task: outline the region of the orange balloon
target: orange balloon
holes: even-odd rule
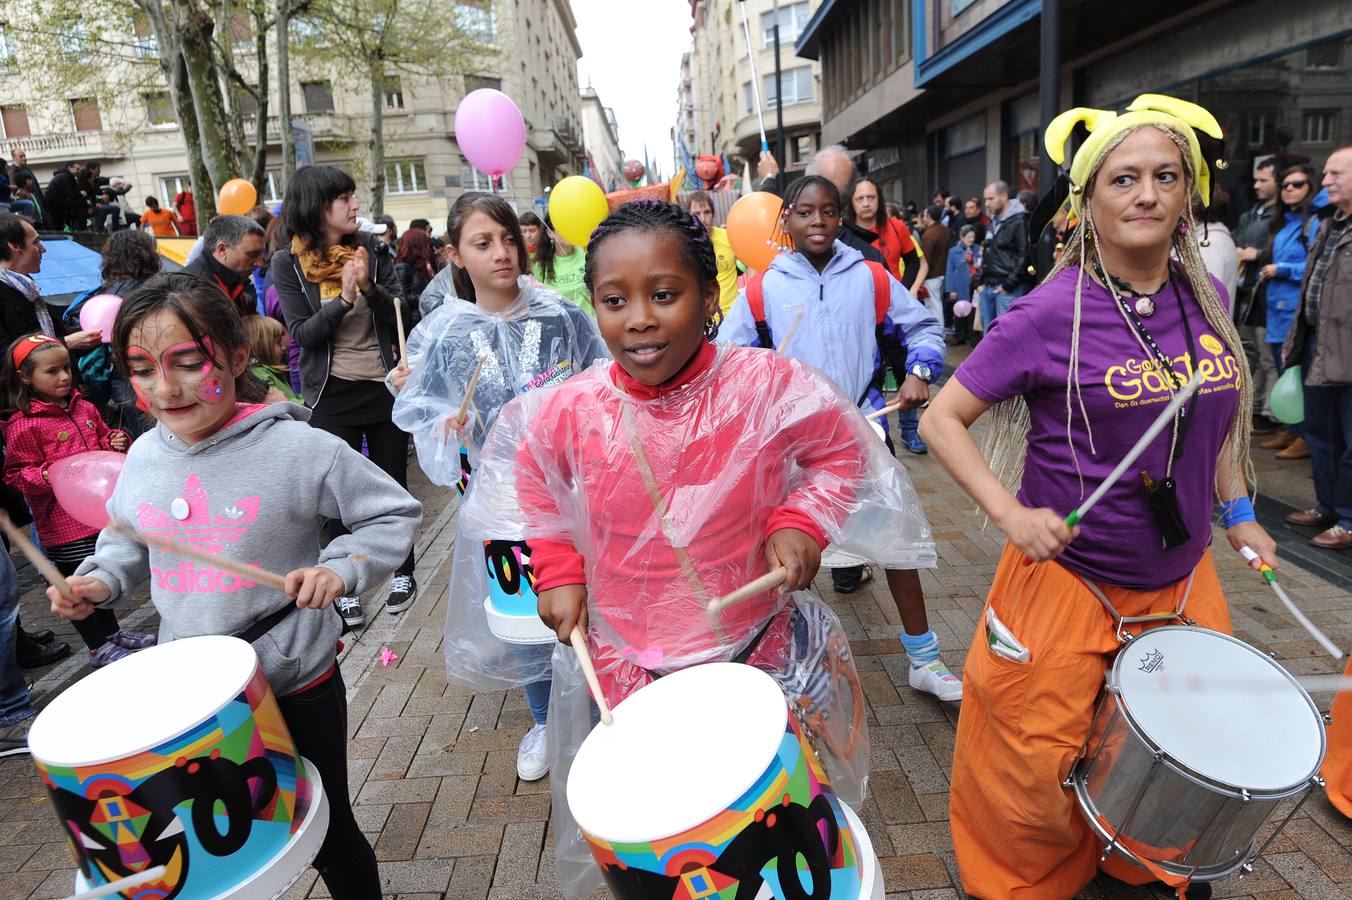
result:
[[[220,188],[217,207],[220,214],[246,215],[257,203],[257,192],[251,182],[242,178],[236,178],[228,181]]]
[[[768,192],[753,192],[735,201],[728,214],[726,225],[729,241],[738,259],[751,268],[758,270],[766,270],[778,254],[780,242],[787,242],[787,236],[782,234],[781,223],[782,201],[780,197]]]

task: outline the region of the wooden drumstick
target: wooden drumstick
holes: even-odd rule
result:
[[[711,621],[716,621],[724,609],[730,606],[756,596],[770,589],[783,584],[787,580],[788,572],[786,567],[780,566],[773,570],[723,597],[713,600],[706,609],[706,613]]]
[[[461,424],[465,421],[473,395],[483,367],[488,357],[489,353],[485,351],[480,354],[477,366],[472,374],[454,421]]]
[[[4,510],[0,510],[0,528],[50,584],[54,587],[68,600],[75,600],[76,596],[66,579],[48,558],[34,545],[25,532],[14,524],[9,516]]]
[[[601,689],[589,652],[586,638],[580,626],[575,626],[570,633],[570,642],[576,654],[591,693],[599,709],[601,722],[608,726],[613,724],[613,717]]]
[[[406,367],[408,366],[406,338],[404,329],[402,311],[403,299],[400,297],[394,297],[394,303],[397,337],[400,356],[400,362]]]
[[[66,900],[93,900],[123,892],[127,889],[161,878],[167,872],[167,867],[163,865],[158,865],[124,878],[113,881],[88,891],[82,892],[72,895]]]
[[[865,420],[874,421],[900,409],[902,404],[899,401],[884,407],[866,415]]]
[[[778,353],[783,354],[793,338],[806,312],[805,308],[800,308],[791,325],[777,349]]]
[[[248,580],[286,593],[285,576],[222,556],[210,554],[184,543],[170,541],[147,534],[123,523],[111,520],[107,529],[145,545],[182,558],[214,566],[219,569],[230,572]]]

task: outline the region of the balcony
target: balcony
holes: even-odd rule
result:
[[[558,119],[553,128],[533,128],[530,134],[530,143],[540,157],[542,165],[568,168],[575,167],[585,154],[575,126],[568,119]]]
[[[0,157],[12,161],[16,149],[27,152],[29,164],[60,164],[74,160],[107,158],[104,132],[89,131],[58,134],[46,134],[0,139]]]
[[[293,113],[291,117],[293,122],[304,122],[309,125],[317,141],[340,141],[357,139],[361,132],[370,133],[369,116],[354,116],[327,112],[325,113]],[[267,122],[267,138],[269,144],[281,144],[280,120],[278,116],[269,116]],[[256,133],[256,116],[246,116],[244,120],[244,131],[246,138],[252,141]]]

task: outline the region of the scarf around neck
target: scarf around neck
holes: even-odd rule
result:
[[[290,250],[300,265],[303,274],[307,280],[320,286],[321,298],[329,298],[340,294],[343,265],[355,256],[356,248],[341,244],[335,244],[322,251],[313,247],[299,235],[292,237]]]
[[[41,299],[38,285],[32,277],[0,266],[0,281],[6,284],[26,297],[34,306],[39,325],[39,330],[44,334],[52,337],[56,337],[54,325],[50,312]]]

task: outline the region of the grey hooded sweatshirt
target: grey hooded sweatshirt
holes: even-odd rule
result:
[[[334,571],[344,582],[347,594],[360,594],[378,585],[404,561],[421,520],[421,504],[378,467],[335,436],[307,425],[310,411],[288,401],[248,409],[210,438],[189,448],[161,423],[134,443],[107,508],[111,517],[156,536],[283,574],[297,568],[319,565]],[[95,554],[80,565],[77,574],[96,578],[111,587],[108,606],[132,594],[144,579],[151,579],[151,598],[161,617],[160,642],[207,634],[238,634],[291,601],[277,591],[222,570],[183,559],[106,530],[99,537]],[[319,678],[333,665],[341,621],[334,609],[296,609],[253,643],[274,693],[280,696],[297,691]],[[320,531],[325,519],[341,519],[351,532],[320,548]]]

